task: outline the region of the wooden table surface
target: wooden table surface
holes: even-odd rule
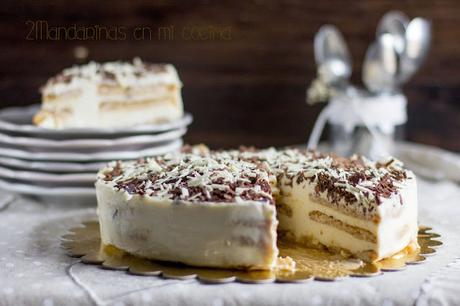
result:
[[[214,147],[232,147],[244,144],[261,146],[282,145],[305,142],[321,106],[312,107],[305,104],[305,89],[315,74],[312,42],[315,33],[322,24],[329,23],[337,25],[344,33],[353,54],[355,82],[360,82],[361,64],[366,48],[373,39],[378,19],[388,10],[401,9],[411,16],[423,16],[432,20],[434,32],[433,46],[428,60],[419,73],[404,89],[409,99],[409,120],[406,130],[408,140],[435,145],[460,152],[460,4],[459,0],[374,1],[337,0],[329,1],[153,1],[149,2],[113,0],[109,2],[95,1],[15,1],[5,0],[0,7],[0,91],[2,95],[0,106],[24,105],[38,102],[40,98],[38,89],[48,77],[73,64],[90,60],[100,61],[132,58],[136,56],[155,62],[170,62],[176,65],[184,84],[183,92],[186,110],[194,114],[195,120],[186,138],[190,143],[204,142]],[[79,36],[71,35],[72,27],[87,30]],[[61,27],[61,35],[56,34],[55,27]],[[98,28],[98,35],[89,35]]]

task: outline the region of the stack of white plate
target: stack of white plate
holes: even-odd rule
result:
[[[37,127],[31,124],[32,117],[38,109],[38,104],[26,107],[10,108],[0,110],[0,189],[24,195],[35,196],[48,201],[58,202],[60,201],[95,202],[94,184],[97,170],[109,161],[114,160],[126,160],[162,154],[178,150],[182,145],[182,137],[186,132],[186,127],[192,122],[192,116],[188,113],[178,121],[155,125],[146,125],[120,129],[105,128],[71,129],[56,130]]]

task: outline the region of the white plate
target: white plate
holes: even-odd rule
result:
[[[141,157],[159,155],[178,150],[182,145],[182,140],[176,140],[171,142],[141,150],[133,151],[112,151],[92,153],[84,154],[84,153],[42,152],[32,152],[23,150],[0,147],[0,156],[12,157],[20,159],[31,160],[53,161],[88,162],[102,161],[117,160],[136,159]]]
[[[141,148],[147,146],[151,146],[158,143],[175,140],[183,136],[186,132],[186,128],[182,128],[173,130],[158,134],[133,136],[111,139],[83,139],[61,140],[56,140],[28,137],[20,137],[10,136],[6,134],[0,133],[0,144],[17,147],[30,151],[69,151],[75,153],[83,151],[89,152],[87,151],[119,150],[126,147],[135,148]]]
[[[53,188],[37,186],[26,184],[16,183],[6,180],[0,179],[0,189],[17,194],[36,197],[45,202],[49,202],[67,205],[81,204],[84,205],[92,205],[96,204],[95,187],[57,187]]]
[[[97,171],[104,166],[107,162],[91,163],[82,163],[60,162],[33,161],[23,160],[9,157],[0,157],[0,165],[6,166],[10,168],[20,169],[34,171],[49,172],[53,173],[86,172],[93,172]]]
[[[36,104],[31,106],[6,108],[0,111],[0,130],[12,133],[19,133],[55,139],[72,138],[92,138],[104,136],[104,138],[111,137],[119,137],[120,135],[149,134],[162,132],[185,127],[193,121],[191,114],[187,113],[180,119],[176,121],[152,125],[143,125],[126,128],[78,128],[52,129],[39,127],[32,125],[32,118],[41,106]]]
[[[57,174],[56,174],[14,170],[3,167],[0,167],[0,177],[9,179],[13,180],[31,182],[38,185],[48,184],[52,183],[58,185],[89,185],[93,184],[96,180],[96,172],[88,173]]]

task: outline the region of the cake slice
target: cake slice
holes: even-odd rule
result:
[[[400,162],[392,158],[382,163],[375,163],[358,156],[346,159],[330,155],[321,155],[310,152],[293,158],[287,154],[278,158],[280,195],[278,205],[279,231],[289,240],[314,247],[323,246],[334,252],[338,252],[360,258],[368,262],[373,262],[393,255],[406,248],[418,248],[417,235],[418,231],[417,216],[417,202],[416,179],[412,172],[403,169]]]
[[[143,62],[137,58],[130,62],[109,62],[102,64],[92,62],[88,64],[67,69],[49,80],[42,88],[42,105],[40,111],[33,117],[33,123],[38,126],[49,128],[81,128],[96,127],[100,128],[113,127],[127,127],[144,124],[153,124],[171,121],[181,118],[183,114],[183,108],[180,90],[182,86],[174,66],[167,64],[151,64]]]
[[[270,187],[270,178],[266,172],[253,163],[185,153],[126,163],[116,162],[101,170],[96,185],[98,204],[98,211],[102,243],[144,258],[179,262],[191,265],[211,267],[255,269],[271,269],[275,264],[277,258],[276,233],[277,224],[275,207]]]

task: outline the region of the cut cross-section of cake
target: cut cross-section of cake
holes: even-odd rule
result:
[[[135,162],[115,162],[100,171],[96,185],[102,242],[138,256],[154,259],[174,261],[200,266],[255,269],[270,269],[276,266],[277,253],[277,229],[280,239],[310,246],[325,248],[371,262],[391,256],[406,248],[417,248],[417,213],[416,182],[413,174],[403,168],[400,162],[392,158],[382,162],[372,162],[362,157],[345,158],[298,150],[247,150],[210,152],[205,150],[191,150],[187,153],[170,154]]]
[[[143,62],[137,58],[130,62],[109,62],[102,64],[92,62],[88,64],[63,70],[60,74],[50,79],[42,88],[42,105],[40,111],[34,116],[33,123],[39,126],[49,128],[127,127],[144,124],[152,124],[176,120],[183,116],[183,108],[181,96],[181,84],[174,66],[167,64],[151,64]]]
[[[346,159],[329,156],[319,156],[311,155],[295,164],[286,162],[283,172],[278,176],[280,192],[278,207],[279,230],[289,240],[312,246],[324,246],[333,251],[351,255],[372,262],[391,256],[407,247],[417,249],[417,196],[415,175],[403,169],[398,161],[391,159],[383,163],[373,163],[361,157]]]
[[[129,253],[146,258],[179,262],[197,266],[258,269],[271,269],[277,260],[276,232],[277,224],[275,207],[270,186],[270,178],[267,173],[251,163],[191,154],[172,155],[129,163],[113,163],[99,173],[99,178],[96,184],[102,244],[114,246]]]

